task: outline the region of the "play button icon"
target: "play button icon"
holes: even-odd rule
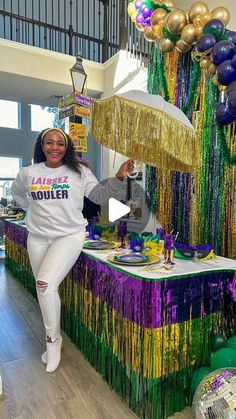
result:
[[[130,207],[113,198],[109,198],[108,211],[109,222],[113,222],[121,218],[127,214],[131,211]]]

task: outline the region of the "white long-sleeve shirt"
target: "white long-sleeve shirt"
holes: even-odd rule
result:
[[[12,185],[12,192],[14,200],[19,204],[21,208],[27,211],[25,220],[26,226],[29,232],[40,236],[45,236],[54,238],[75,233],[80,231],[84,231],[87,223],[82,214],[84,195],[92,201],[98,204],[105,204],[110,197],[115,197],[117,192],[122,188],[122,182],[116,178],[110,178],[105,185],[101,185],[88,167],[80,166],[81,175],[77,174],[65,165],[55,168],[49,168],[43,162],[21,169]]]

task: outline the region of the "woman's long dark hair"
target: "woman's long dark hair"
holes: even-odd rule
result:
[[[72,170],[77,173],[80,174],[80,165],[85,165],[83,166],[89,167],[89,164],[84,160],[78,157],[76,154],[73,142],[68,134],[67,134],[62,130],[66,136],[68,141],[68,144],[65,155],[63,159],[64,164]],[[43,141],[42,139],[44,132],[48,130],[49,129],[44,129],[44,130],[40,132],[36,140],[33,159],[34,163],[40,163],[46,161],[46,157],[43,151],[42,147]]]

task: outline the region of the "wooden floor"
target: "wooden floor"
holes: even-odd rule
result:
[[[37,302],[21,285],[5,272],[4,261],[0,259],[0,373],[3,383],[3,396],[0,400],[0,419],[84,419],[127,419],[136,417],[88,363],[67,337],[63,333],[63,343],[62,360],[59,368],[55,373],[47,374],[41,360],[41,354],[44,350],[44,335],[42,322]],[[183,412],[175,415],[174,418],[191,419],[191,412],[189,408]]]

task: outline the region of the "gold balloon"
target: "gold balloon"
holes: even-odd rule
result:
[[[153,26],[152,29],[153,32],[157,37],[161,37],[162,36],[163,24],[159,24],[161,23],[158,24]]]
[[[199,15],[197,16],[193,19],[193,23],[196,27],[197,26],[201,24],[201,16]]]
[[[180,40],[176,42],[175,46],[178,51],[182,53],[184,53],[190,50],[191,49],[191,45],[187,45],[184,41],[180,39]]]
[[[190,19],[193,23],[193,21],[195,17],[200,15],[200,16],[204,15],[204,14],[209,12],[208,6],[203,2],[195,2],[191,7],[189,13]]]
[[[176,5],[174,1],[165,1],[164,4],[170,9],[175,9],[176,7]]]
[[[211,60],[207,58],[203,58],[200,62],[200,67],[205,70],[208,69],[211,64]]]
[[[212,76],[216,73],[217,67],[212,63],[211,63],[208,69],[208,72],[210,76]]]
[[[202,35],[204,26],[202,25],[198,25],[195,30],[195,31],[197,38],[201,36]]]
[[[189,24],[187,24],[183,29],[181,33],[181,40],[186,43],[186,44],[191,46],[197,39],[196,31],[196,27],[191,23]]]
[[[135,25],[137,30],[139,30],[141,32],[145,31],[144,30],[144,26],[141,25],[136,22]]]
[[[137,10],[134,12],[133,13],[131,16],[131,19],[134,24],[136,21],[136,16],[138,15],[138,11]]]
[[[129,16],[131,17],[132,15],[136,10],[135,4],[133,3],[129,3],[128,6],[128,8],[127,8]]]
[[[208,13],[203,14],[205,15],[200,16],[200,22],[202,26],[203,24],[203,26],[208,22],[211,20],[212,20],[212,15],[209,11]]]
[[[211,12],[212,14],[212,18],[215,19],[220,19],[226,27],[230,20],[230,13],[228,9],[224,7],[217,7]]]
[[[153,0],[153,4],[158,5],[162,3],[164,1],[162,0]]]
[[[167,22],[167,29],[173,34],[178,35],[184,27],[186,25],[187,21],[186,17],[185,12],[179,9],[175,9],[168,15]]]
[[[185,12],[187,23],[191,22],[190,21],[189,14],[189,10],[186,10]]]
[[[162,37],[160,40],[159,45],[160,49],[164,52],[171,52],[174,48],[175,45],[170,39]]]
[[[144,35],[145,39],[149,42],[153,42],[155,41],[157,37],[156,36],[152,30],[152,28],[150,27],[145,27],[144,30]]]
[[[164,19],[167,14],[167,12],[163,9],[159,8],[161,9],[158,9],[154,10],[154,11],[151,16],[151,22],[152,26],[154,26],[158,24],[159,24],[160,21]]]

